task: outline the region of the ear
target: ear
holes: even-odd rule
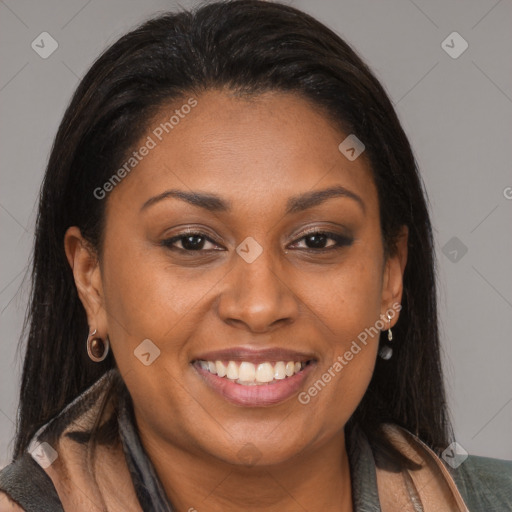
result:
[[[383,277],[382,297],[381,310],[381,315],[384,315],[386,311],[393,307],[394,304],[401,304],[403,291],[403,277],[407,261],[408,251],[408,227],[404,225],[397,236],[395,250],[393,254],[388,256],[385,265]],[[394,326],[398,319],[399,314],[395,314],[391,320],[390,327]]]
[[[85,309],[91,330],[97,329],[97,336],[104,338],[108,335],[106,311],[105,313],[100,264],[96,253],[92,246],[82,237],[79,227],[73,226],[67,229],[64,238],[64,246],[67,259],[71,267],[73,274],[79,297]]]

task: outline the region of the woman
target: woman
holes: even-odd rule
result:
[[[511,462],[472,456],[462,462],[454,446],[446,408],[439,352],[432,234],[423,188],[407,138],[381,85],[349,46],[325,26],[296,9],[276,3],[244,0],[206,5],[195,11],[161,15],[122,37],[97,60],[78,87],[56,136],[42,189],[35,246],[29,337],[23,375],[14,461],[0,473],[1,510],[215,511],[510,510]]]

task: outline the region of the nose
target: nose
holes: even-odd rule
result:
[[[221,319],[232,326],[258,333],[270,332],[279,327],[292,323],[297,319],[300,309],[300,302],[293,290],[293,283],[288,282],[281,268],[276,262],[270,251],[264,251],[253,263],[247,263],[242,257],[236,256],[235,267],[225,276],[224,287],[217,301],[217,312]]]

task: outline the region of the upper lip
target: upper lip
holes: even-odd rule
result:
[[[207,361],[245,361],[257,364],[265,362],[278,361],[283,361],[304,362],[316,359],[311,353],[299,352],[277,347],[262,349],[255,349],[244,347],[234,347],[232,348],[202,353],[194,357],[192,361],[202,360]]]

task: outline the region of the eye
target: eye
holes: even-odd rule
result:
[[[163,240],[160,244],[171,249],[174,250],[189,252],[203,252],[213,250],[219,250],[217,249],[205,248],[205,245],[210,244],[216,245],[215,242],[203,233],[197,232],[187,232],[175,236],[171,238]],[[181,247],[174,245],[178,243]]]
[[[316,252],[339,249],[343,247],[351,245],[353,241],[351,237],[335,233],[316,230],[314,231],[310,231],[304,234],[295,244],[296,244],[304,240],[306,245],[305,250]],[[333,241],[334,243],[329,244],[329,240]]]

